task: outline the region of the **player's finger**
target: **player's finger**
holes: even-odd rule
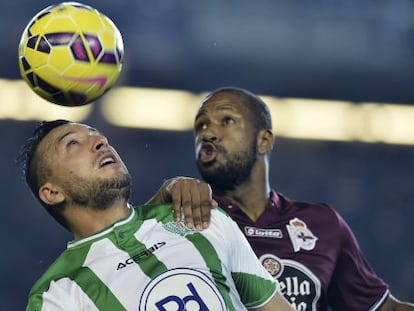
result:
[[[211,213],[211,209],[213,206],[213,201],[215,202],[212,198],[212,192],[210,186],[206,183],[202,183],[200,186],[200,205],[199,209],[200,213],[201,225],[204,229],[208,227],[210,223]]]
[[[193,183],[191,189],[190,187],[191,197],[191,202],[192,218],[194,225],[194,227],[198,230],[203,230],[202,221],[201,213],[202,215],[201,207],[201,203],[200,198],[204,195],[202,187],[200,187],[200,185],[199,181],[195,181],[197,182]]]
[[[183,214],[184,218],[185,225],[189,228],[194,228],[193,216],[192,205],[192,200],[191,196],[193,195],[193,191],[191,191],[191,181],[186,181],[182,183],[186,185],[185,186],[181,188],[181,213]]]
[[[166,188],[166,191],[170,194],[173,207],[173,212],[175,221],[177,222],[181,221],[183,216],[181,213],[181,201],[182,201],[180,188],[178,187],[177,186],[177,180],[173,180],[175,181],[170,182]]]
[[[181,221],[183,218],[181,207],[181,201],[180,192],[177,191],[177,194],[173,196],[172,197],[173,210],[174,216],[174,220],[177,222]]]

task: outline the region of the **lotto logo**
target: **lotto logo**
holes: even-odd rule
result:
[[[144,311],[204,311],[215,310],[213,311],[227,310],[224,300],[214,283],[208,276],[196,270],[185,268],[179,268],[166,271],[155,278],[147,285],[140,299],[139,310]]]

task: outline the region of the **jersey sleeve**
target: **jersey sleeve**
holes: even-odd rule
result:
[[[277,293],[279,283],[270,275],[257,258],[250,245],[235,222],[230,217],[225,216],[224,222],[222,229],[224,232],[224,237],[228,243],[231,261],[232,276],[241,299],[244,305],[248,308],[258,308],[266,303]]]
[[[337,212],[336,215],[341,236],[341,242],[342,246],[338,258],[330,289],[328,295],[331,307],[336,310],[375,310],[382,304],[389,294],[388,286],[373,270],[367,261],[351,229],[342,217]]]
[[[57,281],[51,281],[48,288],[43,291],[41,290],[31,292],[26,310],[27,311],[64,311],[73,310],[75,305],[80,310],[85,310],[98,311],[95,305],[85,293],[81,289],[77,284],[68,278],[64,278]]]

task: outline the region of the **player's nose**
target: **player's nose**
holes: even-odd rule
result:
[[[109,146],[109,145],[108,141],[106,137],[102,135],[95,135],[93,138],[92,143],[92,147],[93,151],[99,151]]]
[[[220,133],[215,126],[209,126],[208,128],[204,130],[201,134],[201,141],[204,142],[215,142],[219,141],[221,137]]]

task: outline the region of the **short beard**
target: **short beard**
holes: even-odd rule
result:
[[[104,210],[108,208],[117,201],[122,200],[129,201],[131,194],[131,190],[132,180],[130,174],[126,173],[121,176],[110,179],[98,179],[93,181],[81,180],[74,181],[68,189],[68,195],[72,203],[80,206],[89,207],[96,210]]]
[[[250,179],[251,174],[253,167],[257,160],[256,153],[256,144],[252,144],[245,152],[235,154],[230,157],[228,152],[225,149],[218,147],[217,150],[223,157],[227,159],[227,164],[212,168],[213,167],[207,168],[208,164],[204,165],[198,161],[196,163],[199,171],[203,179],[212,186],[213,190],[220,192],[222,195],[230,191],[235,190],[236,187]],[[218,163],[212,163],[211,166],[212,166]]]

